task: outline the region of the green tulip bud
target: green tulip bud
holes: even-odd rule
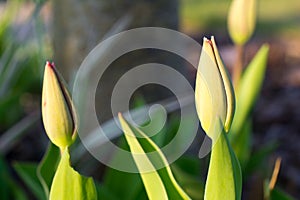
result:
[[[52,143],[62,149],[71,145],[75,139],[77,134],[76,117],[74,107],[69,94],[59,74],[55,68],[54,64],[47,62],[45,67],[43,84],[42,99],[42,115],[44,127],[48,136]]]
[[[244,45],[249,39],[253,33],[255,27],[256,19],[256,0],[233,0],[230,7],[228,17],[228,28],[230,36],[233,41],[236,45]]]
[[[202,127],[207,134],[214,139],[219,134],[214,131],[216,126],[218,126],[220,121],[226,132],[228,132],[230,128],[232,122],[235,109],[235,99],[234,94],[233,87],[225,67],[222,61],[213,36],[210,41],[204,37],[202,50],[201,55],[199,62],[197,76],[196,80],[195,97],[196,107],[197,111]]]

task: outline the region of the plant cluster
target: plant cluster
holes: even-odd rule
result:
[[[251,112],[260,90],[264,78],[267,62],[269,48],[267,44],[262,45],[247,67],[243,70],[245,45],[253,33],[255,27],[256,9],[256,0],[233,0],[228,14],[228,27],[230,35],[236,47],[237,55],[236,65],[233,69],[233,83],[223,62],[214,37],[203,39],[202,51],[199,62],[195,88],[195,100],[198,117],[203,129],[212,142],[208,171],[205,184],[194,177],[194,172],[188,173],[180,168],[179,165],[185,165],[190,170],[199,163],[193,159],[174,166],[169,166],[167,159],[154,139],[142,130],[131,124],[119,113],[118,117],[124,134],[124,145],[131,153],[139,174],[131,174],[110,169],[106,171],[103,183],[98,183],[90,177],[83,176],[72,167],[70,156],[70,149],[77,137],[78,117],[70,95],[63,79],[53,63],[47,62],[45,67],[44,74],[42,96],[42,115],[44,127],[50,141],[47,151],[39,164],[18,163],[14,166],[17,172],[31,190],[37,199],[49,199],[53,200],[64,199],[92,200],[101,199],[148,199],[152,200],[163,199],[242,199],[242,177],[247,177],[257,166],[257,155],[251,155]],[[272,177],[265,180],[264,199],[292,199],[275,187],[276,180],[280,166],[280,157],[276,162]],[[155,152],[154,156],[148,156],[146,152]],[[22,199],[22,195],[16,195],[15,198]],[[113,191],[118,191],[120,196],[115,195]],[[157,165],[166,167],[157,169]],[[265,156],[260,156],[261,160]]]

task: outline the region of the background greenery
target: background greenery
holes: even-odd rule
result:
[[[52,1],[24,1],[10,1],[9,5],[1,1],[0,18],[0,184],[0,199],[30,199],[39,198],[41,186],[37,185],[37,178],[34,173],[37,165],[32,162],[39,162],[46,150],[48,140],[42,126],[40,116],[40,104],[43,68],[45,60],[53,58],[53,44],[51,40],[51,7]],[[270,42],[271,48],[267,74],[262,93],[254,110],[253,138],[249,138],[253,153],[246,171],[243,193],[243,199],[263,198],[263,189],[264,180],[270,178],[275,157],[279,156],[283,158],[281,171],[278,179],[278,186],[295,198],[300,198],[300,170],[299,149],[294,144],[300,141],[299,132],[299,125],[300,113],[298,105],[300,81],[299,71],[300,57],[300,34],[300,4],[298,0],[260,0],[258,4],[258,21],[255,33],[247,48],[246,58],[250,60],[254,53],[263,42]],[[181,0],[178,7],[179,21],[179,30],[191,36],[200,41],[203,35],[215,35],[222,52],[230,67],[232,54],[231,43],[227,32],[226,23],[229,0]],[[140,177],[136,175],[130,175],[100,166],[96,161],[89,160],[90,164],[81,170],[95,178],[102,184],[97,187],[99,193],[111,199],[121,199],[125,193],[130,194],[128,199],[145,199],[145,193]],[[203,183],[205,179],[207,170],[207,158],[200,160],[190,151],[171,166],[175,177],[183,188],[192,198],[201,199],[203,192]],[[169,136],[178,124],[177,113],[173,113],[172,120],[168,123]],[[127,180],[127,186],[121,184],[120,180]],[[34,178],[28,178],[28,174],[32,173]],[[169,139],[160,139],[163,144]],[[25,165],[18,162],[27,161]],[[191,71],[191,78],[195,72]],[[80,169],[80,161],[77,167]]]

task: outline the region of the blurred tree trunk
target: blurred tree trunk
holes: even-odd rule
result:
[[[120,18],[129,15],[131,20],[127,28],[131,28],[153,26],[168,28],[177,30],[178,26],[178,4],[177,0],[107,0],[66,0],[62,1],[58,0],[53,0],[53,9],[54,13],[53,26],[54,60],[65,78],[69,81],[73,74],[78,68],[83,60],[92,49],[102,40],[104,36]],[[97,111],[101,111],[101,122],[111,118],[112,114],[110,108],[110,100],[111,92],[115,83],[125,71],[137,65],[150,62],[154,62],[166,64],[170,66],[178,66],[182,68],[179,61],[170,57],[170,55],[164,55],[160,52],[152,53],[142,51],[119,59],[110,66],[108,71],[105,76],[101,79],[101,93],[96,93]],[[155,90],[153,87],[149,87],[141,93],[147,93],[147,97],[152,101],[160,100],[165,97],[170,96],[171,92]]]
[[[178,24],[178,4],[177,0],[100,0],[66,0],[62,1],[58,0],[53,0],[53,10],[54,14],[53,23],[54,60],[56,61],[57,65],[61,67],[62,74],[69,80],[73,72],[78,68],[85,57],[93,47],[99,43],[103,37],[116,21],[125,16],[130,15],[132,20],[128,28],[132,28],[150,26],[155,26],[169,28],[177,30]]]

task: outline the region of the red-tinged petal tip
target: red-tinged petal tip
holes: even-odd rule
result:
[[[54,62],[50,63],[51,62],[47,61],[46,64],[47,67],[51,67],[53,70],[55,67],[55,66]]]
[[[213,47],[212,41],[211,40],[207,40],[208,43]]]
[[[212,35],[211,38],[212,39],[209,39],[205,37],[204,38],[205,43],[206,41],[213,49],[213,44],[212,40],[214,39]]]

